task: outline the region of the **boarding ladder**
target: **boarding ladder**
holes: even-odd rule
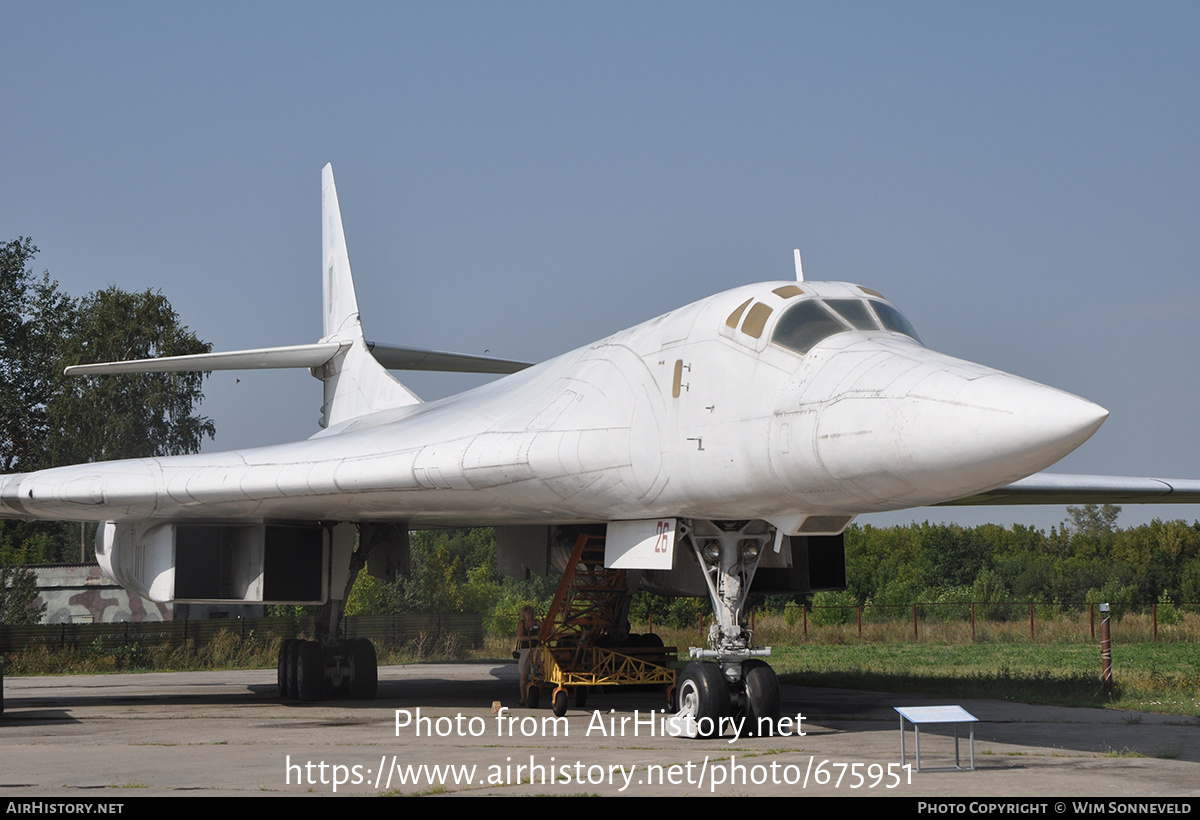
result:
[[[554,714],[561,716],[566,712],[568,691],[575,693],[577,707],[584,707],[589,687],[623,685],[675,686],[675,674],[668,664],[676,649],[664,647],[656,635],[630,636],[626,646],[613,648],[611,631],[617,621],[627,586],[627,571],[604,567],[604,536],[580,534],[542,625],[540,644],[535,653],[533,675],[527,702],[537,704],[542,686],[553,686],[552,703]]]

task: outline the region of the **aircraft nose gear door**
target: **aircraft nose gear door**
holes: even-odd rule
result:
[[[779,682],[772,668],[762,658],[770,656],[770,647],[753,647],[753,632],[743,618],[744,606],[761,555],[774,541],[774,533],[769,523],[758,520],[711,521],[694,520],[681,525],[679,535],[688,540],[703,570],[716,620],[710,629],[708,649],[690,648],[690,657],[696,659],[683,670],[677,690],[679,717],[688,734],[694,737],[712,737],[720,734],[728,718],[745,719],[743,734],[771,734],[778,723],[781,711]]]

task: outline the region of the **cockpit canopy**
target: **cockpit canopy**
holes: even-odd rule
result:
[[[913,327],[903,315],[888,303],[871,299],[842,298],[838,299],[814,299],[803,301],[788,307],[778,321],[772,334],[771,341],[803,354],[824,339],[837,333],[853,330],[873,331],[884,330],[903,334],[921,343]]]

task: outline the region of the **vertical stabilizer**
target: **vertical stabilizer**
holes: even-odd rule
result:
[[[322,236],[324,336],[327,340],[359,323],[359,312],[353,285],[341,215],[331,164],[327,164],[322,170]]]
[[[333,358],[313,373],[324,382],[324,401],[321,424],[324,428],[375,411],[419,403],[420,399],[394,377],[373,357],[364,340],[331,163],[322,169],[322,208],[323,342],[341,342],[344,346]]]

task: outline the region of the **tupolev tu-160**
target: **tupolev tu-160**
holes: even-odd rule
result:
[[[288,367],[307,367],[324,385],[322,430],[303,442],[218,453],[93,463],[0,477],[0,516],[99,522],[96,556],[110,578],[153,601],[325,604],[316,641],[286,643],[279,661],[280,681],[295,680],[298,697],[314,700],[343,682],[356,697],[373,697],[378,679],[370,642],[337,640],[346,597],[358,570],[389,578],[408,561],[408,530],[442,526],[495,525],[501,571],[546,573],[580,527],[606,530],[605,565],[631,568],[630,585],[671,594],[710,596],[715,615],[707,649],[694,649],[677,691],[681,711],[694,718],[779,712],[778,683],[742,614],[748,593],[845,587],[844,530],[857,514],[947,503],[1196,502],[1200,482],[1041,474],[1090,437],[1107,417],[1106,409],[1060,390],[928,349],[902,314],[880,292],[848,282],[804,282],[797,251],[795,280],[747,285],[704,299],[538,365],[367,342],[362,331],[331,166],[322,171],[323,337],[315,344],[72,367],[79,374]],[[388,370],[440,370],[505,374],[495,381],[448,398],[423,403]]]

